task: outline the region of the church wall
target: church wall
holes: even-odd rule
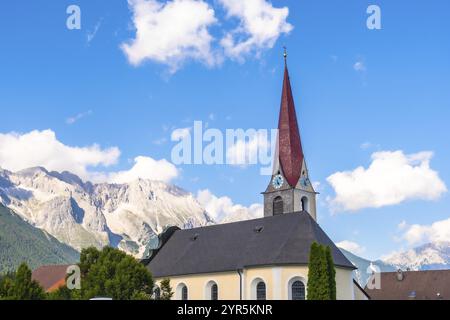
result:
[[[256,300],[256,286],[260,279],[266,283],[266,292],[267,300],[286,300],[290,299],[289,293],[292,282],[296,280],[302,281],[307,288],[308,270],[308,266],[269,266],[245,269],[242,275],[243,285],[243,300]],[[188,287],[189,293],[189,300],[208,300],[208,282],[213,281],[218,285],[219,291],[219,300],[240,300],[240,278],[237,272],[216,273],[184,276],[171,277],[171,284],[172,288],[175,293],[174,300],[181,300],[180,284],[184,284]],[[355,299],[352,271],[347,269],[336,268],[337,300],[351,300]],[[158,285],[161,279],[156,279]]]
[[[185,284],[188,288],[188,294],[189,300],[207,300],[207,286],[210,281],[215,281],[219,289],[219,300],[239,300],[240,291],[239,278],[237,271],[233,272],[232,272],[192,275],[171,277],[170,276],[171,286],[175,294],[173,298],[175,300],[181,300],[181,294],[179,289],[180,285]],[[156,283],[158,286],[162,279],[156,279]]]

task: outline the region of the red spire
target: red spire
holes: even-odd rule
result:
[[[279,128],[279,155],[280,165],[283,171],[284,176],[291,187],[295,187],[300,179],[304,156],[302,148],[294,101],[291,88],[287,64],[285,64],[284,78],[281,105],[278,130]]]

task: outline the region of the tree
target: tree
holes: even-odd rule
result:
[[[9,293],[13,285],[15,273],[9,272],[8,274],[0,276],[0,300],[7,299],[9,295]]]
[[[174,294],[170,285],[170,279],[168,278],[161,280],[160,287],[161,293],[160,300],[171,300]]]
[[[82,273],[81,286],[81,297],[84,299],[90,299],[96,297],[109,297],[115,300],[150,300],[153,288],[153,280],[151,275],[144,265],[140,263],[134,258],[117,249],[107,247],[100,251],[94,248],[85,249],[81,252],[79,265]]]
[[[336,300],[337,296],[336,281],[336,272],[334,263],[332,255],[331,249],[328,245],[326,248],[327,267],[328,271],[329,284],[330,290],[330,299],[332,300]]]
[[[0,295],[2,299],[13,300],[41,300],[45,299],[45,294],[44,290],[36,281],[32,280],[32,272],[24,262],[19,267],[17,271],[13,276],[9,275],[3,278],[0,282]]]
[[[76,300],[73,294],[73,290],[68,289],[66,285],[64,285],[56,290],[47,294],[47,300]]]
[[[308,300],[332,300],[333,296],[332,279],[334,280],[334,264],[328,264],[327,251],[326,247],[315,242],[311,245],[309,266],[308,283]]]

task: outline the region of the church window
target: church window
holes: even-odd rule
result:
[[[294,282],[293,282],[291,286],[291,294],[292,300],[305,300],[305,286],[303,282],[298,280]]]
[[[156,286],[154,290],[154,299],[156,300],[160,300],[161,298],[161,292],[160,288]]]
[[[262,281],[261,281],[257,284],[256,289],[256,296],[257,300],[266,300],[266,284]]]
[[[181,300],[188,300],[188,290],[187,286],[184,285],[181,290]]]
[[[211,287],[211,300],[218,300],[218,286],[217,284],[213,284]]]
[[[276,215],[283,214],[284,206],[283,200],[281,196],[280,198],[279,196],[275,198],[273,204],[273,214]]]

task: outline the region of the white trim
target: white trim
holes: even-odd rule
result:
[[[214,284],[217,285],[218,289],[218,300],[220,300],[220,289],[217,281],[213,279],[214,280],[208,280],[205,285],[204,288],[204,299],[207,300],[212,300],[211,291],[212,287]]]
[[[248,300],[247,294],[246,281],[246,271],[244,268],[241,273],[241,277],[239,277],[239,278],[241,282],[240,286],[238,289],[238,298],[240,295],[240,291],[242,287],[242,300]],[[241,279],[242,276],[242,281]]]
[[[181,282],[177,284],[176,289],[175,296],[176,300],[182,300],[182,288],[185,287],[188,289],[188,301],[189,299],[189,289],[185,283],[183,282]]]
[[[282,293],[281,278],[281,274],[282,268],[280,267],[274,267],[273,269],[272,267],[273,281],[273,300],[281,300],[282,298]],[[267,292],[267,287],[266,290]]]
[[[304,284],[305,288],[305,301],[307,298],[307,284],[308,282],[306,277],[297,275],[290,278],[287,282],[285,287],[287,291],[287,298],[288,300],[292,300],[292,284],[297,281],[301,281]]]
[[[257,299],[257,293],[256,291],[258,283],[263,282],[266,286],[266,300],[267,298],[267,289],[268,291],[267,285],[267,281],[265,281],[263,277],[255,277],[252,281],[250,287],[251,292],[250,293],[250,300],[252,300],[256,301]]]

